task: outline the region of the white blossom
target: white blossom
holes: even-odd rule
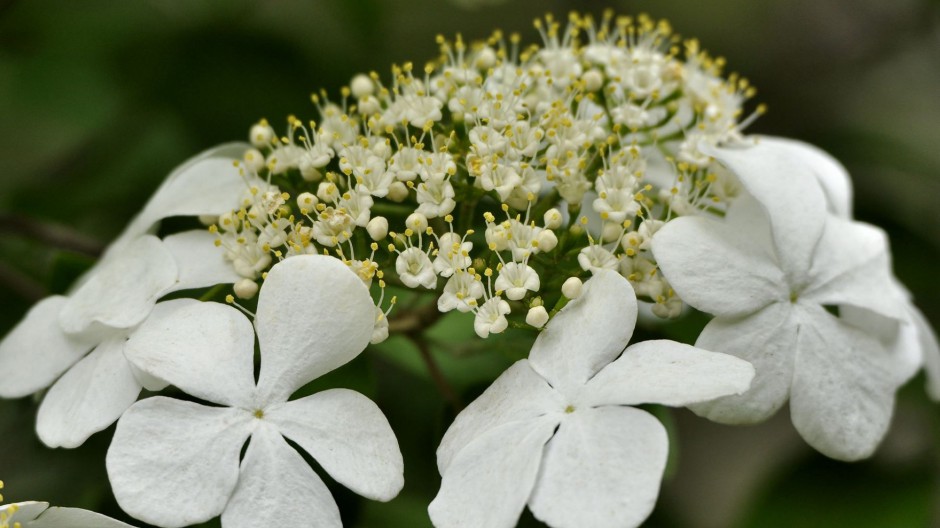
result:
[[[654,508],[668,450],[666,430],[651,414],[631,406],[646,403],[681,406],[745,391],[755,371],[746,361],[669,341],[647,341],[625,348],[633,332],[638,306],[628,282],[614,272],[601,271],[585,284],[584,294],[564,307],[541,332],[528,357],[509,368],[481,396],[460,413],[446,433],[436,454],[443,484],[428,510],[435,527],[468,526],[513,527],[527,503],[535,517],[553,527],[638,526]]]
[[[128,409],[119,422],[107,458],[108,473],[116,499],[126,512],[148,523],[166,527],[179,527],[203,522],[221,514],[224,528],[264,526],[341,526],[339,511],[324,483],[285,438],[291,439],[318,462],[334,479],[359,494],[376,500],[389,501],[403,487],[402,460],[395,436],[378,407],[364,396],[346,389],[331,389],[288,402],[290,395],[310,381],[347,363],[363,351],[374,333],[375,308],[363,284],[340,260],[320,255],[290,257],[273,267],[262,286],[254,326],[239,310],[217,303],[193,303],[161,319],[149,321],[127,345],[127,357],[140,369],[169,382],[189,394],[219,406],[211,406],[159,396],[142,400]],[[254,347],[256,331],[261,353],[260,375],[256,384],[254,373]],[[239,454],[250,439],[243,460]]]

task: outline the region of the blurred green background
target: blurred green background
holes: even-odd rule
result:
[[[749,131],[799,138],[820,145],[846,164],[856,183],[856,216],[889,230],[897,273],[936,328],[940,322],[940,207],[940,2],[933,0],[729,0],[587,1],[297,0],[152,0],[139,2],[0,0],[0,334],[6,334],[38,297],[63,290],[94,253],[116,235],[162,179],[178,163],[213,144],[247,137],[248,126],[262,116],[279,125],[288,113],[314,118],[309,93],[322,87],[335,94],[356,72],[376,70],[385,76],[391,63],[412,60],[420,64],[436,55],[435,35],[461,33],[469,39],[486,37],[496,25],[535,40],[530,20],[549,11],[562,15],[573,8],[597,13],[609,6],[624,14],[648,13],[669,19],[681,35],[698,37],[706,48],[753,81],[769,111]],[[940,527],[940,412],[925,399],[921,375],[902,390],[893,428],[875,458],[859,464],[832,463],[804,446],[783,412],[765,425],[743,428],[718,427],[681,410],[667,414],[676,434],[676,472],[664,484],[658,508],[647,524],[660,527]],[[331,483],[349,526],[429,526],[424,509],[439,486],[432,453],[452,415],[410,345],[393,339],[323,381],[358,388],[378,401],[398,434],[405,456],[407,486],[400,497],[386,504],[365,501]],[[0,402],[0,474],[8,501],[34,499],[95,509],[121,518],[108,488],[103,458],[112,430],[98,435],[75,451],[45,450],[32,433],[36,405],[28,399]],[[485,348],[458,354],[444,346],[434,350],[446,373],[468,401],[511,360],[512,335]],[[522,525],[539,525],[526,513]]]

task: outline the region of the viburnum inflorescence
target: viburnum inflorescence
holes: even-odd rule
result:
[[[661,318],[678,316],[682,304],[658,269],[649,247],[652,234],[669,219],[703,210],[722,212],[737,191],[733,179],[712,168],[699,147],[736,140],[762,107],[743,120],[743,105],[755,92],[744,78],[720,76],[724,61],[702,51],[695,40],[681,40],[665,21],[605,15],[600,21],[572,13],[566,26],[549,15],[535,23],[544,43],[524,48],[518,35],[495,32],[488,40],[467,44],[459,34],[453,42],[438,36],[441,56],[419,70],[411,63],[393,67],[391,82],[383,82],[379,74],[357,75],[334,102],[323,92],[311,96],[320,116],[307,122],[290,115],[283,136],[265,119],[250,128],[251,149],[236,163],[246,178],[266,183],[251,185],[240,208],[220,217],[211,229],[244,280],[235,289],[240,297],[252,297],[257,290],[252,284],[273,262],[299,254],[321,253],[336,256],[352,268],[368,285],[377,277],[379,289],[389,284],[435,293],[440,311],[458,310],[476,314],[475,330],[482,337],[505,330],[508,314],[538,308],[547,299],[558,300],[565,279],[606,268],[621,272]],[[378,307],[379,325],[389,310]]]

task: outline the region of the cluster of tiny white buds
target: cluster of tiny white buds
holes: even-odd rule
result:
[[[599,20],[573,13],[565,25],[549,16],[535,23],[544,43],[523,48],[520,37],[496,32],[485,41],[473,43],[439,37],[440,59],[419,69],[411,63],[393,66],[390,83],[374,72],[356,75],[332,102],[324,91],[310,95],[320,117],[306,122],[288,115],[286,133],[280,136],[266,119],[249,129],[250,148],[236,164],[246,181],[246,194],[238,209],[208,221],[241,279],[232,289],[240,300],[256,296],[260,277],[274,262],[300,254],[324,253],[342,259],[369,287],[379,277],[378,299],[384,299],[386,284],[434,293],[439,311],[473,312],[478,335],[505,331],[513,311],[522,310],[529,327],[542,328],[550,316],[541,298],[577,297],[571,262],[587,274],[602,268],[616,270],[629,279],[641,299],[653,303],[653,312],[663,317],[677,317],[683,305],[659,271],[648,244],[661,223],[692,213],[721,214],[739,192],[736,180],[704,154],[703,146],[740,140],[743,129],[765,110],[762,106],[742,120],[742,104],[756,93],[746,80],[734,75],[722,78],[723,59],[709,57],[694,40],[681,41],[666,23],[643,16],[632,18],[607,13]],[[376,340],[387,333],[389,315],[377,302]],[[596,225],[585,218],[589,213],[600,219]],[[543,225],[529,219],[535,211]]]

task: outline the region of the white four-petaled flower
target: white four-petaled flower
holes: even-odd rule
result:
[[[886,237],[879,229],[828,214],[825,192],[815,173],[823,169],[780,142],[767,141],[748,147],[713,149],[708,152],[738,177],[747,193],[738,198],[723,221],[701,217],[683,217],[667,223],[653,238],[653,252],[668,281],[685,303],[716,316],[699,335],[697,346],[736,355],[753,363],[758,373],[749,392],[692,407],[695,412],[723,423],[752,423],[771,417],[789,398],[792,422],[807,442],[825,455],[842,460],[862,459],[872,453],[889,427],[896,388],[910,375],[908,361],[847,318],[845,312],[855,310],[885,319],[901,320],[904,311],[903,300],[893,293]],[[829,313],[836,306],[843,316]]]
[[[140,369],[218,407],[158,396],[137,402],[121,417],[107,456],[107,468],[116,499],[126,512],[148,523],[175,528],[205,521],[221,514],[225,528],[264,526],[341,526],[339,511],[325,484],[286,440],[286,436],[312,456],[335,480],[363,496],[384,501],[395,497],[403,485],[403,462],[395,436],[380,409],[363,395],[346,389],[332,389],[291,401],[287,399],[303,385],[357,357],[369,343],[375,322],[375,309],[364,283],[338,259],[318,254],[289,257],[271,269],[260,291],[255,326],[236,308],[216,303],[188,303],[165,317],[150,319],[127,344],[127,358]],[[255,382],[254,353],[256,332],[261,356],[260,374]],[[247,440],[251,439],[242,461],[239,456]]]
[[[439,528],[455,526],[495,528],[514,525],[526,504],[537,518],[554,527],[638,526],[653,510],[667,458],[667,431],[652,415],[632,406],[647,403],[681,406],[746,391],[755,370],[745,361],[670,341],[647,341],[625,348],[632,335],[637,315],[637,299],[628,281],[615,272],[600,269],[584,286],[583,294],[560,311],[539,336],[528,358],[515,363],[455,419],[438,448],[438,466],[443,478],[440,491],[428,509],[434,524]]]
[[[240,278],[213,245],[214,236],[204,231],[189,231],[169,236],[162,240],[146,233],[163,218],[184,215],[220,214],[236,206],[247,185],[229,157],[239,145],[224,145],[192,159],[173,172],[120,237],[110,245],[101,261],[81,279],[69,296],[53,295],[39,302],[0,344],[0,371],[16,374],[0,377],[0,397],[22,397],[52,385],[40,407],[36,428],[41,441],[52,447],[78,447],[92,434],[109,426],[136,400],[141,388],[160,389],[161,382],[134,371],[123,357],[124,342],[153,311],[169,308],[156,302],[170,292],[234,282]]]

